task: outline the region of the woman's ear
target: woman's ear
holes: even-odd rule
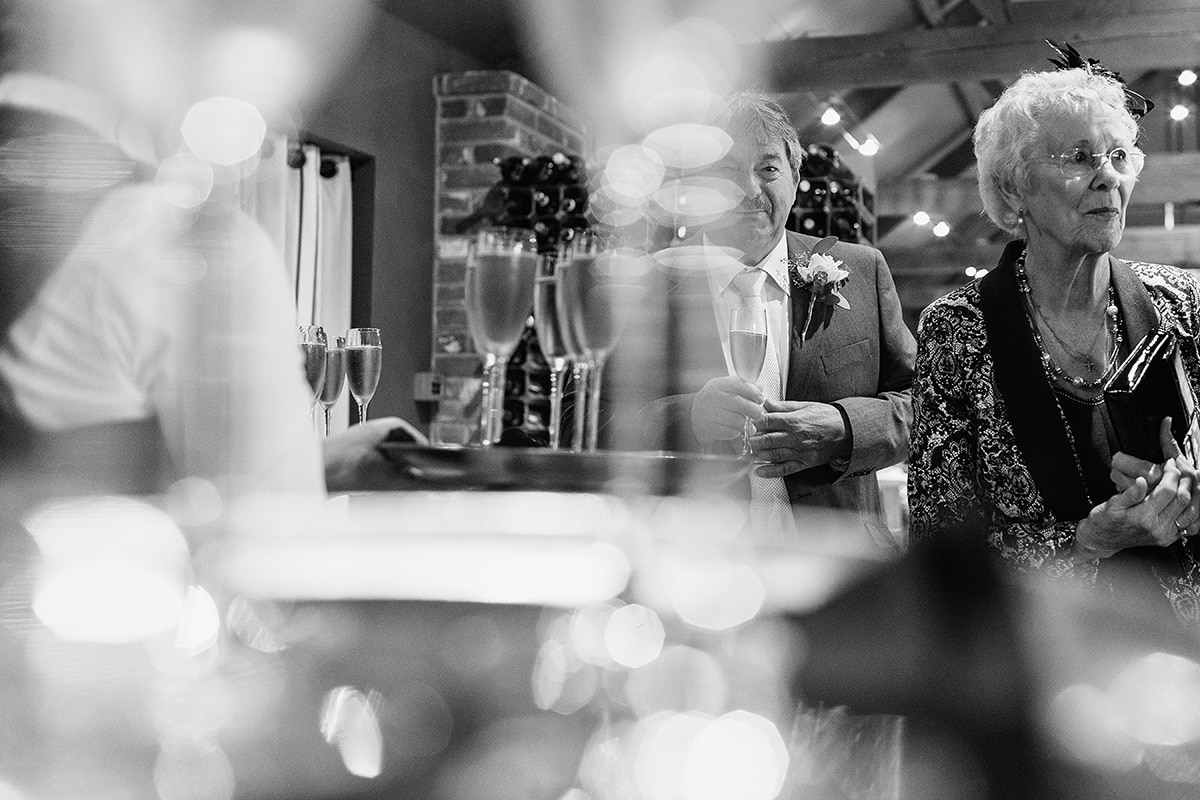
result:
[[[1014,226],[1019,224],[1023,219],[1025,205],[1022,192],[1010,181],[1002,181],[998,183],[999,191],[1007,207],[1003,215],[1005,222]]]

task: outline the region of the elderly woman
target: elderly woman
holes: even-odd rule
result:
[[[1075,577],[1165,607],[1164,599],[1185,622],[1200,632],[1200,552],[1186,537],[1200,530],[1200,492],[1194,468],[1163,430],[1164,463],[1149,463],[1117,451],[1101,388],[1133,345],[1159,326],[1174,330],[1192,386],[1200,383],[1196,339],[1200,298],[1191,278],[1173,267],[1118,259],[1109,254],[1122,238],[1127,205],[1145,159],[1136,146],[1138,96],[1125,90],[1118,76],[1093,63],[1083,67],[1023,75],[980,118],[974,137],[980,189],[989,218],[1013,237],[994,270],[932,303],[921,317],[914,392],[915,417],[910,455],[911,536],[916,543],[950,532],[980,531],[993,551],[1018,572],[1037,571],[1056,577]]]

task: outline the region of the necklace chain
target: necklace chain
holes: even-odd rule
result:
[[[1108,304],[1105,311],[1106,344],[1111,340],[1111,346],[1105,346],[1104,370],[1097,379],[1090,380],[1081,376],[1069,374],[1056,363],[1050,354],[1043,339],[1038,325],[1034,318],[1036,316],[1066,352],[1085,364],[1089,373],[1094,372],[1096,367],[1089,353],[1080,358],[1081,353],[1063,341],[1049,324],[1034,300],[1024,267],[1026,255],[1023,251],[1015,265],[1018,287],[1028,305],[1030,327],[1038,349],[1043,367],[1049,377],[1071,385],[1077,389],[1094,390],[1100,388],[1117,366],[1117,358],[1123,339],[1115,293],[1111,281],[1108,287]]]

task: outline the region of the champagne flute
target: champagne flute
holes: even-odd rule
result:
[[[498,444],[502,431],[504,391],[507,361],[519,340],[532,307],[537,265],[537,239],[532,229],[502,228],[485,228],[474,232],[468,243],[465,290],[465,307],[468,324],[477,351],[484,355],[484,375],[481,396],[480,444],[486,448]]]
[[[749,298],[744,302],[732,309],[729,333],[729,351],[735,374],[743,380],[752,383],[758,380],[764,364],[768,346],[767,319],[765,307],[759,298]],[[749,438],[753,432],[753,424],[748,416],[744,424],[741,455],[745,456],[751,453]]]
[[[551,400],[549,424],[549,446],[553,451],[561,448],[561,413],[563,394],[563,384],[568,363],[568,350],[564,341],[558,313],[556,272],[557,260],[556,253],[546,253],[538,256],[538,270],[534,293],[534,322],[540,348],[550,368],[551,390]]]
[[[619,315],[624,295],[621,283],[621,254],[609,248],[604,240],[592,230],[579,231],[566,247],[567,259],[558,266],[558,306],[564,329],[570,330],[565,337],[586,363],[583,373],[585,387],[577,383],[577,394],[586,388],[586,422],[577,414],[577,450],[581,424],[584,432],[583,449],[587,452],[596,452],[598,440],[599,404],[604,365],[620,335]]]
[[[335,346],[326,348],[326,360],[324,384],[319,398],[324,410],[325,436],[329,436],[332,407],[340,400],[346,380],[346,353],[344,337],[336,337]]]
[[[348,330],[345,339],[346,376],[350,391],[358,406],[360,423],[367,421],[368,405],[376,390],[382,365],[382,348],[379,328],[353,328]]]
[[[311,391],[310,406],[310,424],[316,427],[315,409],[324,384],[326,365],[326,334],[320,326],[314,325],[299,326],[299,342],[303,355],[305,376]]]

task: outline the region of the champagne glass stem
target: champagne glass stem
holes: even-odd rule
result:
[[[751,455],[752,451],[750,443],[750,438],[756,430],[751,419],[747,416],[744,425],[742,440],[742,447],[741,456],[747,456]]]
[[[549,445],[552,450],[559,450],[561,446],[561,409],[566,365],[564,359],[553,359],[551,363],[550,376],[551,386],[549,424]]]
[[[502,432],[507,358],[494,357],[490,359],[488,382],[489,388],[488,403],[485,409],[484,430],[486,435],[482,442],[486,446],[499,444]]]
[[[364,423],[367,419],[369,400],[364,400],[358,403],[359,417],[359,424]]]
[[[573,372],[575,405],[573,438],[572,447],[573,452],[583,452],[586,433],[586,424],[588,409],[589,364],[584,358],[580,358],[575,361]]]
[[[588,421],[587,426],[586,452],[596,452],[598,441],[599,414],[601,383],[604,358],[598,357],[589,361],[589,376],[587,410]]]
[[[331,406],[324,406],[324,424],[325,436],[328,436],[330,432],[331,418]]]

